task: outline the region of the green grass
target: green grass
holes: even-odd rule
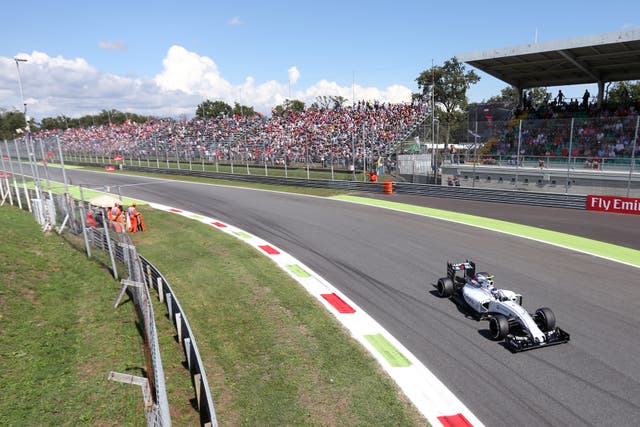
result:
[[[341,326],[329,313],[300,286],[268,259],[249,246],[204,224],[164,212],[143,208],[148,231],[132,235],[140,253],[161,270],[177,294],[194,332],[204,363],[220,425],[272,426],[293,425],[361,425],[393,426],[427,425],[426,421],[404,397],[375,361]]]
[[[68,242],[56,234],[44,234],[29,213],[10,206],[0,208],[0,331],[0,426],[44,425],[145,425],[142,395],[139,387],[107,381],[109,370],[141,376],[145,368],[142,340],[136,328],[136,317],[129,303],[115,310],[112,306],[120,286],[108,270],[78,251],[70,249]]]

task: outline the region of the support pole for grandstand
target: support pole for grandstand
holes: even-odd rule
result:
[[[231,144],[229,144],[229,152],[230,162],[231,174],[234,174],[234,161],[233,163],[234,157],[234,153],[233,153],[231,148]]]
[[[331,137],[331,179],[332,181],[335,180],[334,175],[334,146],[335,138],[333,137]]]
[[[288,154],[285,150],[284,155],[284,164],[285,178],[288,178],[288,161],[289,159]],[[289,145],[291,141],[289,137]]]
[[[155,154],[156,160],[156,164],[158,169],[160,168],[159,163],[159,155],[157,145],[157,138],[155,137],[154,136]]]
[[[219,173],[219,157],[218,153],[221,153],[220,147],[219,143],[215,154],[215,159],[216,173]]]
[[[634,138],[633,143],[632,154],[629,167],[629,176],[627,186],[626,198],[630,196],[630,190],[632,174],[635,168],[635,153],[637,144],[638,134],[640,122],[640,114],[637,119]]]
[[[362,182],[365,182],[367,179],[367,144],[366,139],[364,136],[364,122],[362,125]]]
[[[352,150],[352,167],[353,181],[356,181],[355,166],[355,147],[354,138],[354,134],[353,130],[351,134]]]
[[[520,161],[521,140],[521,136],[522,120],[519,120],[519,124],[518,141],[516,157],[516,163],[515,184],[515,188],[517,188],[518,184],[518,173]],[[475,177],[474,175],[474,179],[475,181]]]
[[[572,117],[571,121],[570,136],[569,147],[569,151],[567,169],[567,176],[565,188],[565,193],[568,193],[569,186],[570,180],[570,174],[571,156],[574,128],[574,120]]]
[[[174,139],[175,151],[176,155],[177,169],[180,170],[181,168],[179,158],[179,153],[177,143],[177,141],[178,140]]]
[[[307,180],[311,179],[310,178],[309,163],[308,142],[308,140],[305,144],[305,156],[306,166]]]

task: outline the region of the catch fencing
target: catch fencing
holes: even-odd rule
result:
[[[150,426],[167,427],[171,426],[171,421],[164,374],[153,308],[149,291],[150,286],[157,289],[161,300],[166,302],[169,315],[176,327],[192,378],[200,412],[201,425],[211,427],[217,427],[214,408],[203,365],[194,337],[184,313],[171,288],[160,272],[148,261],[138,254],[129,236],[125,233],[117,233],[110,229],[107,221],[103,219],[103,226],[87,227],[85,223],[86,214],[91,207],[87,202],[75,200],[67,194],[54,194],[25,188],[24,192],[16,186],[10,186],[3,178],[2,193],[2,204],[9,202],[24,209],[29,209],[44,231],[53,230],[61,234],[67,230],[74,234],[83,236],[88,256],[93,248],[108,252],[111,261],[114,277],[119,278],[118,265],[124,265],[129,276],[122,280],[122,287],[115,303],[116,308],[126,292],[132,301],[144,333],[144,346],[147,377],[143,378],[114,372],[109,372],[108,379],[141,386],[144,402],[146,423]]]

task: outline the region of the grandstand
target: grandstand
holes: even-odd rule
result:
[[[462,61],[487,73],[514,87],[519,97],[518,105],[513,106],[514,116],[501,122],[493,120],[492,127],[483,134],[483,149],[480,154],[505,155],[569,156],[598,157],[631,157],[633,130],[631,117],[636,117],[640,108],[640,99],[629,99],[625,105],[607,105],[604,101],[605,83],[640,79],[640,29],[620,32],[491,50],[459,55]],[[594,102],[583,104],[574,99],[570,100],[563,99],[549,100],[540,105],[526,105],[523,99],[523,91],[528,88],[597,83],[598,91]],[[570,149],[570,139],[572,130],[581,140]],[[521,126],[524,130],[524,141],[519,130]]]
[[[221,118],[175,121],[167,119],[155,120],[144,123],[127,122],[122,125],[108,125],[39,132],[33,135],[36,139],[51,143],[54,137],[59,137],[65,153],[75,154],[83,152],[109,158],[116,154],[131,158],[171,158],[181,160],[194,160],[266,163],[271,165],[305,163],[324,165],[331,163],[338,167],[351,167],[360,168],[398,149],[400,142],[408,138],[430,113],[426,105],[420,102],[397,104],[361,101],[352,107],[339,107],[327,109],[309,109],[302,111],[289,111],[267,118],[261,116],[249,117],[234,116]]]

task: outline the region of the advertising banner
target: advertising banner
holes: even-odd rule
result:
[[[631,198],[615,196],[605,196],[587,195],[587,210],[593,210],[607,212],[640,215],[640,198]]]

